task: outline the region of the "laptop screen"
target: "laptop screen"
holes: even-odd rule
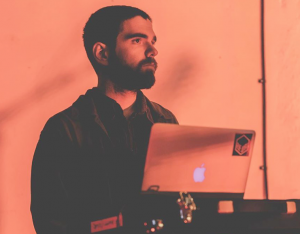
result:
[[[240,197],[244,192],[247,179],[251,156],[254,142],[255,132],[251,130],[247,130],[216,128],[186,126],[159,123],[152,126],[144,172],[144,176],[142,188],[142,193],[159,193],[186,192],[211,196],[224,197],[225,194],[235,198],[234,194]]]

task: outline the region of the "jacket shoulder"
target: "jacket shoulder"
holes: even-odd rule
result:
[[[79,122],[84,118],[89,115],[95,115],[96,111],[95,112],[95,107],[92,99],[86,95],[81,95],[72,105],[65,109],[59,112],[51,117],[50,118],[47,123],[51,124],[55,124],[61,123],[59,124],[70,122]]]
[[[79,131],[81,128],[83,117],[86,113],[83,109],[88,108],[89,104],[85,97],[84,96],[80,96],[73,104],[64,110],[61,111],[49,118],[44,127],[42,133],[44,132],[51,133],[51,132],[69,138],[69,140],[76,141],[78,140],[77,131]],[[85,102],[84,105],[80,105],[84,103],[81,102]],[[86,107],[82,109],[82,106]]]
[[[178,121],[173,113],[169,110],[165,108],[161,105],[155,102],[150,101],[148,100],[150,104],[151,109],[157,114],[159,118],[162,118],[168,121],[165,121],[169,123],[174,123],[178,124]]]
[[[72,139],[72,134],[69,132],[72,130],[71,123],[72,122],[71,119],[72,115],[69,113],[72,111],[72,107],[70,107],[56,114],[49,118],[44,127],[41,133],[43,135],[52,135],[58,137],[65,137],[67,133],[67,135],[69,139]]]

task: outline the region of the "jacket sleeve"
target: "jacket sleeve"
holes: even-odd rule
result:
[[[60,176],[59,163],[60,158],[63,156],[64,152],[65,143],[63,143],[62,131],[55,122],[50,119],[46,124],[42,132],[34,154],[32,165],[31,184],[31,210],[33,222],[37,234],[46,234],[51,233],[60,234],[67,233],[67,194]]]

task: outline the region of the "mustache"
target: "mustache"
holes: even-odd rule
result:
[[[144,65],[153,63],[155,67],[156,70],[158,66],[158,64],[154,58],[150,57],[148,58],[147,58],[139,62],[138,66],[139,68],[143,66]]]

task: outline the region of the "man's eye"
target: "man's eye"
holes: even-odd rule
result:
[[[135,45],[136,44],[140,43],[141,39],[135,39],[132,41]]]

